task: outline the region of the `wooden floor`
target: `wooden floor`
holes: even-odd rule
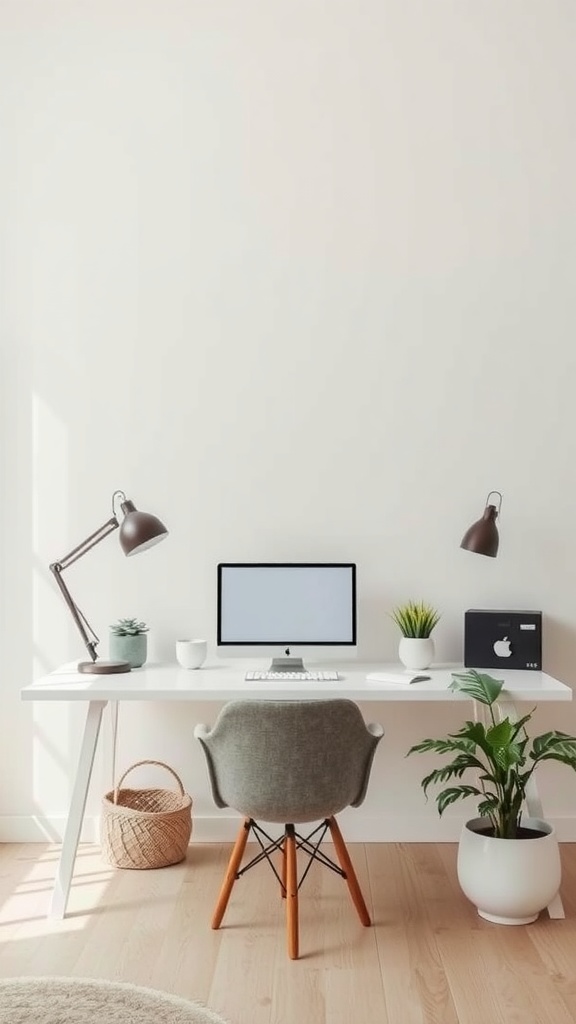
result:
[[[31,844],[0,846],[0,976],[41,975],[104,977],[165,990],[205,1003],[234,1024],[530,1024],[573,1024],[576,1019],[576,844],[562,845],[564,920],[552,921],[545,915],[528,927],[504,927],[484,922],[459,891],[455,871],[456,846],[445,844],[356,844],[349,847],[375,925],[362,928],[344,882],[332,872],[314,865],[301,890],[301,960],[287,960],[283,908],[278,885],[266,865],[260,865],[236,883],[222,928],[215,933],[208,926],[230,849],[227,845],[191,845],[185,863],[159,871],[119,871],[104,865],[97,847],[83,845],[78,853],[68,915],[63,922],[45,918],[59,848]]]

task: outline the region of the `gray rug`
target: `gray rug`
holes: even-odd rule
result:
[[[0,1024],[230,1024],[204,1006],[166,993],[125,983],[110,982],[96,979],[51,977],[16,978],[0,979]]]

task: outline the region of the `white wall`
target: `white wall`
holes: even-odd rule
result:
[[[575,117],[574,6],[569,0],[439,0],[215,0],[183,3],[178,0],[3,0],[0,10],[2,268],[1,613],[0,833],[5,839],[57,835],[68,804],[82,722],[79,708],[23,706],[19,686],[82,652],[46,566],[106,520],[116,487],[166,520],[170,540],[137,560],[124,560],[113,537],[67,573],[79,605],[102,634],[118,615],[138,615],[150,622],[151,659],[172,658],[177,635],[215,635],[215,563],[222,559],[356,559],[359,567],[360,655],[366,659],[393,659],[398,639],[387,614],[396,601],[424,596],[444,612],[436,634],[439,659],[459,659],[465,607],[540,607],[546,615],[545,668],[569,683],[576,681],[574,414]],[[463,808],[440,824],[417,785],[424,765],[402,759],[411,741],[459,724],[453,709],[377,708],[387,730],[367,805],[353,816],[384,838],[455,837]],[[163,755],[182,773],[201,817],[214,814],[191,728],[206,709],[122,708],[119,763]],[[493,487],[502,490],[501,553],[496,561],[463,553],[458,542]],[[542,777],[550,816],[576,839],[576,779],[552,766]],[[538,710],[537,723],[576,730],[576,711]],[[98,764],[89,811],[96,816],[105,776]]]

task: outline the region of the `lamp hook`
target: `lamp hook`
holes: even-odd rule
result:
[[[497,509],[497,515],[499,515],[501,511],[502,501],[502,495],[500,491],[492,490],[488,495],[486,501],[487,507],[490,503],[490,499],[492,495],[496,495],[499,497],[499,501]]]
[[[120,496],[120,500],[127,501],[125,493],[121,490],[115,490],[112,496],[112,512],[115,517],[116,515],[115,504],[117,496]]]

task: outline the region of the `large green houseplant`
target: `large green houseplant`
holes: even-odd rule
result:
[[[470,770],[477,778],[476,782],[448,786],[437,793],[436,800],[440,816],[449,804],[471,796],[479,797],[478,814],[486,817],[486,829],[496,838],[509,839],[518,838],[522,810],[529,781],[537,766],[545,760],[556,760],[576,770],[576,737],[555,730],[544,733],[530,740],[525,725],[531,720],[533,711],[516,721],[497,717],[494,708],[504,683],[487,674],[472,670],[464,673],[454,673],[450,687],[488,707],[488,724],[478,721],[466,721],[459,731],[442,739],[426,739],[411,748],[407,754],[431,752],[456,755],[451,762],[434,770],[421,781],[425,795],[430,786],[460,779]]]
[[[441,786],[435,797],[439,814],[456,801],[476,797],[478,817],[465,823],[461,835],[458,854],[458,876],[464,892],[476,905],[481,916],[499,923],[511,924],[530,923],[554,898],[560,885],[560,859],[554,828],[539,818],[522,817],[530,782],[537,767],[544,761],[557,761],[576,771],[576,737],[553,729],[530,739],[526,727],[531,720],[534,709],[518,719],[498,713],[497,701],[505,684],[489,675],[473,669],[466,672],[454,673],[450,687],[486,707],[485,721],[466,720],[458,731],[439,739],[428,738],[411,747],[408,753],[433,753],[452,756],[451,761],[425,775],[421,783],[425,796],[431,786]]]

